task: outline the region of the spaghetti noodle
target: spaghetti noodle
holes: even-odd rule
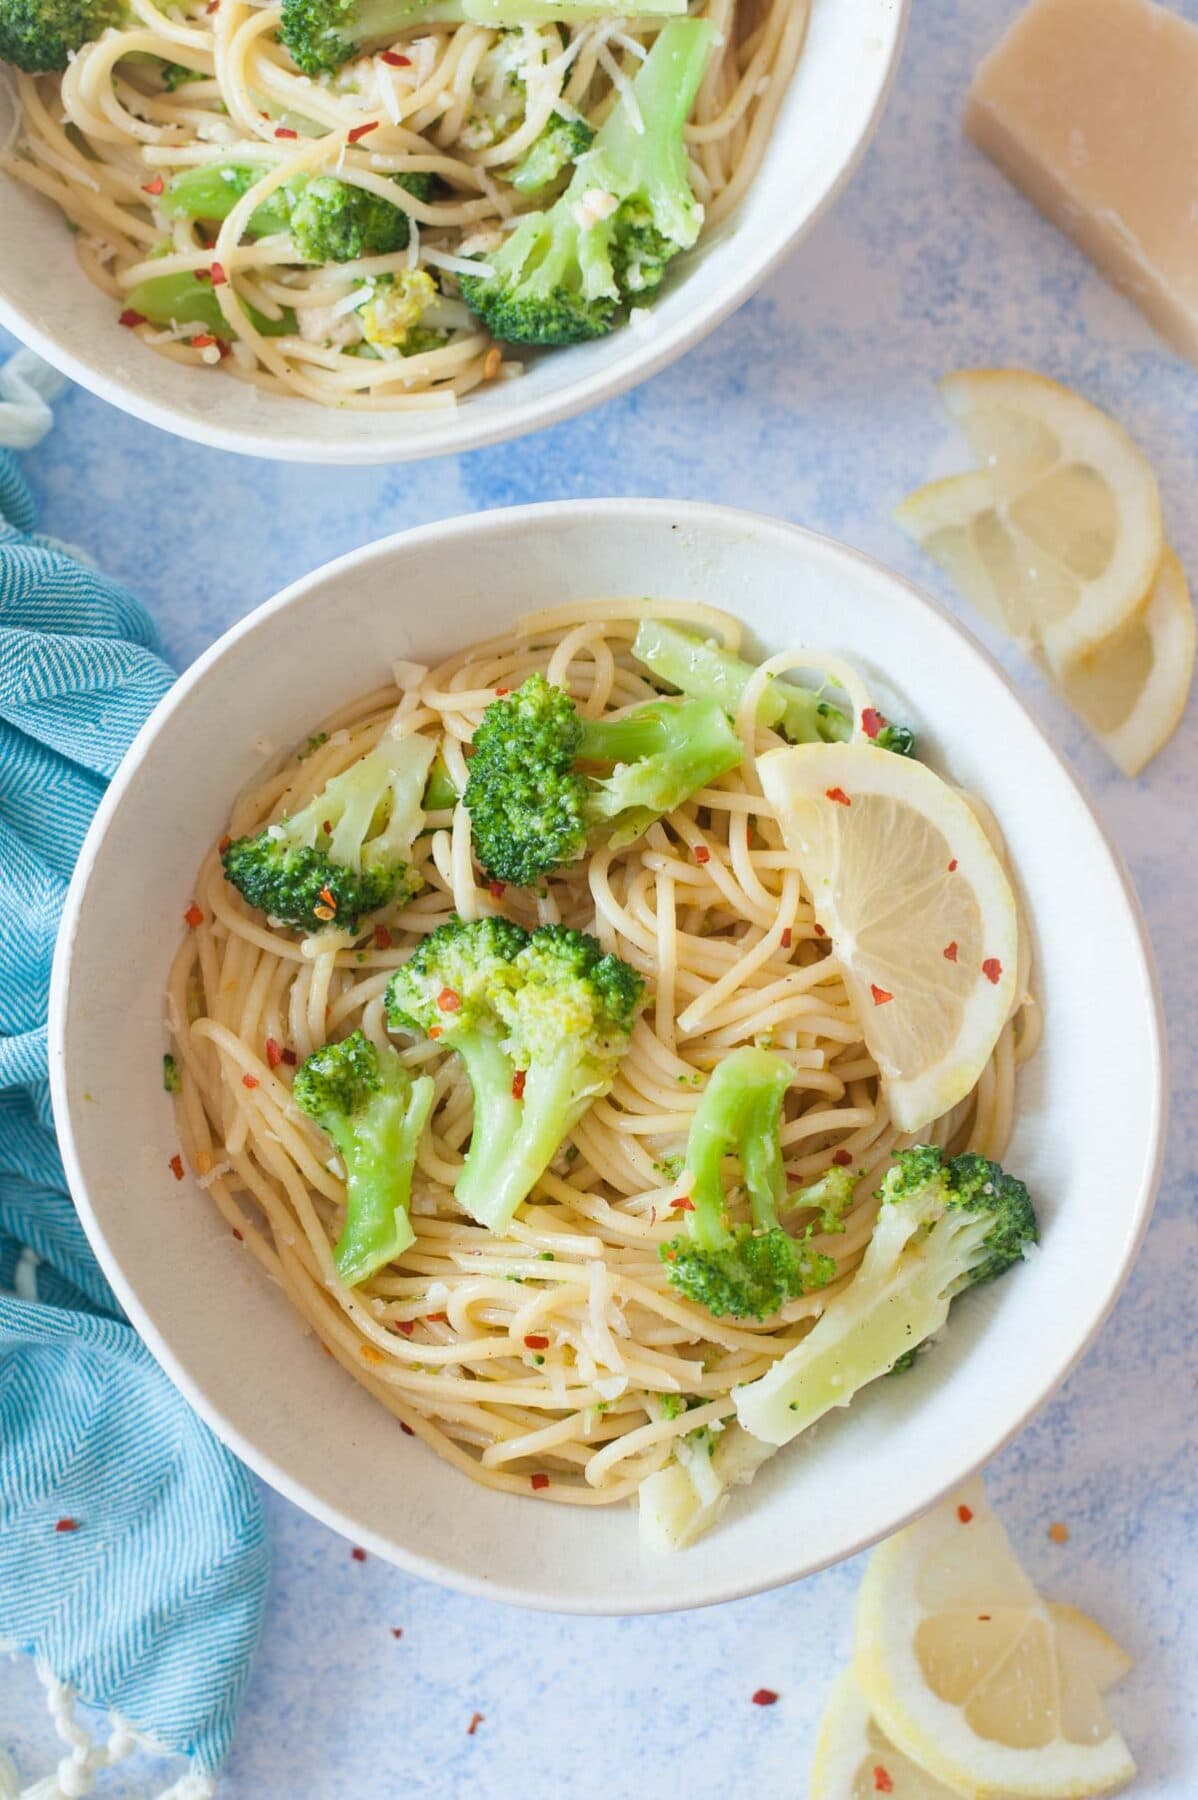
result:
[[[189,0],[167,12],[150,0],[129,0],[128,23],[86,45],[61,74],[19,74],[20,133],[0,166],[59,205],[76,232],[81,266],[146,344],[173,361],[217,367],[264,390],[366,411],[449,407],[481,383],[521,372],[458,297],[457,279],[497,246],[531,202],[508,179],[552,117],[602,122],[643,61],[661,22],[621,18],[500,32],[475,25],[423,28],[316,81],[299,73],[279,41],[280,7],[251,0]],[[716,26],[715,46],[686,131],[692,187],[709,227],[728,217],[754,175],[805,38],[806,0],[709,0],[697,11]],[[308,178],[324,174],[402,208],[409,224],[403,248],[307,265],[287,228],[247,236],[253,211]],[[249,170],[250,184],[221,223],[170,216],[172,178],[217,162]],[[170,277],[215,284],[179,317],[152,320],[128,305],[130,292]],[[400,282],[422,329],[370,334],[363,323],[364,308],[381,286]]]
[[[800,1340],[853,1271],[871,1234],[879,1179],[899,1139],[841,973],[755,778],[753,756],[783,741],[756,718],[764,681],[782,669],[813,666],[810,652],[771,658],[745,690],[735,724],[751,755],[626,847],[601,847],[533,890],[501,889],[476,875],[464,806],[432,815],[415,852],[426,886],[415,898],[366,920],[357,935],[329,930],[304,939],[249,909],[224,879],[216,845],[200,868],[191,928],[171,970],[167,1009],[183,1077],[178,1112],[184,1154],[226,1221],[346,1370],[439,1455],[486,1486],[586,1506],[625,1500],[668,1461],[683,1436],[732,1417],[734,1388],[762,1374]],[[586,1113],[506,1235],[497,1238],[462,1214],[451,1193],[471,1131],[471,1092],[458,1058],[428,1040],[402,1050],[404,1063],[435,1078],[433,1114],[420,1148],[412,1206],[414,1245],[353,1290],[338,1281],[331,1256],[343,1216],[344,1180],[324,1138],[290,1100],[291,1069],[321,1045],[358,1029],[382,1046],[387,978],[429,931],[456,913],[468,921],[499,912],[526,926],[561,923],[585,929],[644,975],[650,994],[610,1092]],[[861,1173],[843,1232],[812,1239],[837,1265],[833,1285],[789,1302],[772,1321],[714,1317],[672,1289],[658,1250],[678,1229],[679,1170],[690,1120],[708,1075],[734,1047],[766,1042],[792,1065],[781,1136],[790,1186],[811,1182],[837,1160]],[[432,669],[397,664],[392,681],[333,713],[314,737],[238,800],[227,828],[236,837],[293,813],[390,730],[432,737],[459,792],[466,782],[466,749],[486,705],[539,669],[593,718],[658,696],[630,651],[640,620],[666,617],[739,646],[738,622],[703,606],[625,601],[545,610]],[[975,1089],[921,1136],[949,1150],[1001,1154],[1011,1131],[1016,1067],[1035,1047],[1034,1009],[1028,1010],[1026,933],[1021,933],[1018,1002]],[[837,665],[854,704],[870,700],[852,671]]]

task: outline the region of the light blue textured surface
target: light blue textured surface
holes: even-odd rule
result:
[[[529,441],[423,467],[342,472],[255,464],[177,443],[75,393],[52,440],[28,460],[48,528],[79,541],[151,604],[175,661],[186,662],[226,624],[311,565],[385,532],[472,508],[573,495],[660,494],[724,500],[796,519],[863,546],[954,600],[886,517],[893,500],[959,455],[931,384],[959,364],[1018,362],[1066,379],[1122,417],[1151,454],[1161,475],[1169,534],[1198,584],[1198,378],[959,138],[960,101],[975,63],[1016,9],[1014,0],[917,0],[899,89],[866,164],[841,204],[759,299],[686,360],[631,396]],[[374,1560],[357,1564],[345,1544],[272,1496],[276,1560],[265,1638],[226,1779],[230,1800],[349,1795],[591,1796],[800,1794],[826,1688],[848,1648],[858,1566],[849,1564],[787,1591],[701,1614],[644,1621],[566,1621],[511,1613],[415,1583]],[[1138,1659],[1115,1704],[1143,1766],[1137,1794],[1179,1800],[1198,1793],[1198,1511],[1193,1386],[1198,1364],[1194,1206],[1198,1184],[1198,849],[1193,830],[1198,759],[1196,711],[1140,782],[1120,778],[1020,660],[990,638],[1039,718],[1073,763],[1133,866],[1161,962],[1172,1046],[1173,1115],[1165,1182],[1146,1248],[1117,1311],[1081,1369],[989,1473],[994,1499],[1045,1589],[1093,1610]],[[2,1705],[19,1761],[43,1767],[47,1730],[31,1683]],[[1094,969],[1094,1029],[1102,1029],[1102,968]],[[749,1704],[760,1684],[782,1695],[771,1710]],[[1070,1526],[1064,1547],[1046,1538],[1052,1519]]]

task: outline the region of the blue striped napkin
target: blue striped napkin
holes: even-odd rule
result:
[[[171,1792],[195,1798],[209,1793],[229,1743],[260,1625],[269,1560],[258,1494],[248,1474],[191,1413],[128,1324],[90,1251],[70,1200],[53,1136],[46,1075],[46,1011],[52,948],[71,868],[101,793],[136,731],[172,682],[147,614],[133,597],[59,544],[35,534],[32,502],[12,454],[0,448],[0,1645],[34,1654],[70,1746],[45,1794],[86,1795],[95,1774],[148,1737],[156,1748],[190,1757],[190,1774]],[[0,443],[25,448],[46,430],[55,378],[24,351],[0,371]],[[70,1724],[73,1695],[114,1715],[108,1743],[93,1744]]]

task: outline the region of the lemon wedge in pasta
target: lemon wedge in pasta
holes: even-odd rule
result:
[[[1125,775],[1137,775],[1172,735],[1185,709],[1193,676],[1196,635],[1195,614],[1184,573],[1173,551],[1166,547],[1147,608],[1093,653],[1069,666],[1058,682],[1064,697]]]
[[[1090,402],[1043,376],[1022,370],[983,370],[952,373],[939,384],[946,406],[964,432],[981,466],[977,471],[931,483],[908,497],[896,510],[896,521],[941,564],[971,604],[1017,639],[1037,644],[1058,674],[1127,625],[1148,604],[1164,547],[1159,489],[1153,469],[1123,428]]]
[[[1133,1778],[1136,1764],[1103,1705],[1103,1691],[1129,1665],[1122,1653],[1092,1622],[1068,1608],[1055,1612],[1041,1599],[1015,1556],[978,1480],[973,1482],[874,1551],[859,1593],[854,1672],[875,1730],[910,1763],[965,1800],[994,1800],[1007,1795],[1066,1800],[1112,1792]]]
[[[923,763],[859,743],[805,744],[768,752],[757,761],[761,785],[810,895],[818,924],[831,940],[867,1046],[879,1069],[891,1117],[902,1132],[916,1132],[949,1110],[974,1088],[1015,1003],[1019,918],[1005,872],[974,812],[960,795]]]

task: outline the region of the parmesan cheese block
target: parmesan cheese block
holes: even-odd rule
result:
[[[1198,28],[1148,0],[1035,0],[979,68],[967,100],[966,129],[975,142],[1052,222],[1065,231],[1113,282],[1132,297],[1160,332],[1189,359],[1198,364]]]

